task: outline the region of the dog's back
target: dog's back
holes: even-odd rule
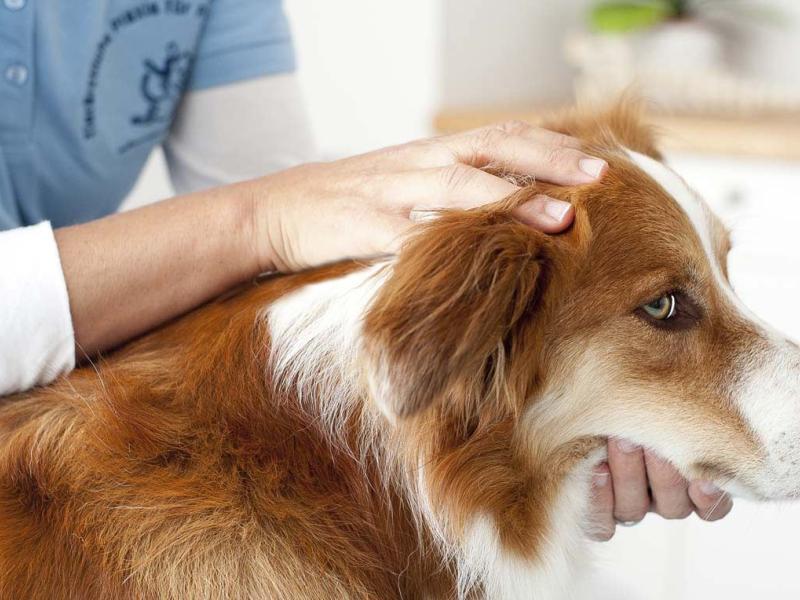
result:
[[[93,367],[82,368],[52,387],[5,399],[0,410],[0,598],[383,598],[420,596],[413,583],[425,581],[430,593],[450,584],[436,557],[415,550],[424,539],[395,490],[384,488],[373,469],[381,468],[356,452],[331,444],[312,417],[289,395],[278,397],[266,371],[270,340],[257,315],[273,300],[297,286],[353,268],[342,265],[306,275],[269,280],[227,300],[218,301],[137,342]]]

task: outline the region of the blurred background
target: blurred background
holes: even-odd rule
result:
[[[334,158],[437,133],[472,127],[509,117],[535,121],[553,108],[609,98],[632,84],[648,102],[652,120],[658,125],[669,162],[707,199],[735,231],[730,273],[737,292],[754,311],[795,338],[800,340],[800,238],[800,3],[795,0],[697,0],[610,2],[587,0],[409,0],[400,3],[369,0],[284,0],[296,40],[300,74],[321,157]],[[739,500],[727,520],[709,525],[693,517],[683,522],[667,522],[651,515],[636,528],[620,528],[613,542],[595,545],[598,561],[593,574],[584,584],[583,599],[604,600],[786,599],[800,597],[800,558],[796,552],[800,523],[800,504],[758,505]],[[171,195],[162,157],[156,151],[128,201],[129,206]]]

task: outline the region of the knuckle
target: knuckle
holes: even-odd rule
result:
[[[482,168],[491,163],[491,158],[497,148],[503,145],[508,137],[508,134],[494,127],[488,127],[470,132],[468,137],[464,139],[464,145],[466,152],[462,154],[465,162],[478,168]]]
[[[564,168],[569,162],[569,153],[563,147],[556,145],[548,145],[544,153],[544,162],[549,166],[553,168]]]
[[[488,128],[483,130],[478,134],[477,141],[477,146],[480,148],[493,148],[503,143],[508,135],[506,131],[495,128]]]
[[[443,185],[449,189],[459,189],[467,186],[473,177],[473,170],[469,166],[459,163],[458,163],[442,169]]]
[[[416,141],[411,144],[411,149],[416,154],[424,157],[428,157],[433,164],[447,164],[456,160],[456,154],[442,138],[431,138]]]
[[[497,128],[510,134],[518,135],[534,129],[529,123],[519,119],[513,119],[502,122]]]
[[[554,144],[561,147],[573,147],[577,144],[578,145],[581,143],[577,139],[571,136],[555,132],[558,133],[552,139]]]

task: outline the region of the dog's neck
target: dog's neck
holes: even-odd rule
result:
[[[277,397],[294,397],[325,434],[331,444],[343,446],[363,462],[368,458],[381,460],[382,486],[393,486],[405,496],[415,515],[418,527],[425,527],[443,560],[455,567],[459,597],[468,597],[482,588],[488,598],[528,598],[534,589],[540,598],[565,598],[574,584],[575,566],[584,547],[584,527],[590,495],[591,466],[599,460],[594,451],[588,458],[572,458],[549,505],[539,507],[548,513],[542,516],[548,523],[547,530],[532,559],[508,550],[501,541],[501,529],[494,516],[477,513],[455,530],[446,513],[432,506],[424,458],[411,468],[401,446],[397,444],[395,427],[369,398],[366,376],[360,361],[362,322],[372,300],[391,271],[391,264],[381,263],[353,271],[345,275],[305,286],[283,297],[268,307],[264,316],[269,324],[272,378],[278,388]],[[354,447],[351,426],[355,419],[360,430]]]

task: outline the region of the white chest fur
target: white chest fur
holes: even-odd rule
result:
[[[338,426],[361,398],[357,374],[362,320],[372,300],[387,276],[390,266],[383,264],[363,269],[342,277],[309,285],[283,298],[271,306],[265,314],[269,324],[272,344],[272,367],[281,386],[292,386],[307,410],[314,412],[334,440],[340,432]],[[491,600],[535,599],[540,600],[563,600],[571,597],[575,577],[587,560],[586,519],[589,502],[592,467],[604,458],[603,451],[595,453],[576,468],[564,482],[548,518],[550,525],[544,546],[533,561],[519,557],[503,549],[495,525],[489,516],[477,516],[462,543],[447,540],[446,529],[425,503],[420,501],[421,519],[431,526],[445,555],[454,557],[458,564],[459,598],[465,597],[474,586],[482,586]]]
[[[590,487],[593,467],[606,457],[604,448],[592,454],[566,479],[549,516],[550,527],[544,545],[538,552],[536,560],[528,561],[503,550],[495,527],[491,519],[485,516],[476,519],[469,533],[463,554],[459,585],[462,598],[471,586],[482,581],[488,599],[495,600],[565,600],[573,597],[576,579],[588,564],[587,518],[590,500]]]

